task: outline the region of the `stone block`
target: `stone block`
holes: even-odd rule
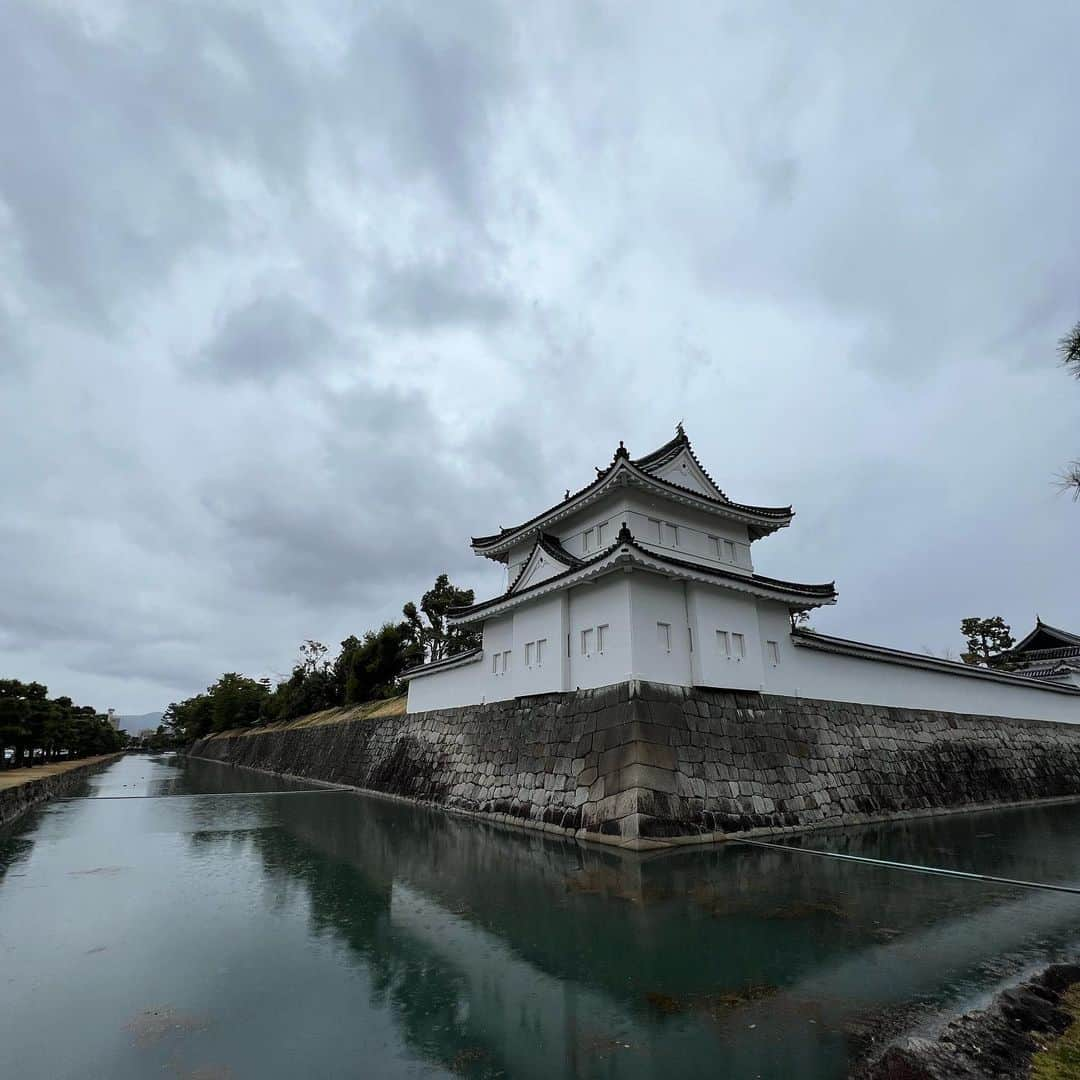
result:
[[[625,790],[638,787],[646,788],[661,792],[672,794],[676,794],[676,774],[668,770],[649,765],[638,763],[628,765],[620,771],[618,779],[619,790]]]

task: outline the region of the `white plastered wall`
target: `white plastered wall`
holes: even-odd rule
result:
[[[482,658],[461,666],[411,679],[408,683],[407,712],[419,712],[442,708],[450,708],[475,704],[485,700],[483,696],[491,690],[490,681]],[[494,700],[489,696],[486,700]]]
[[[630,622],[630,575],[615,573],[598,580],[595,584],[579,586],[569,591],[568,617],[569,621],[569,689],[598,687],[631,679]],[[590,648],[583,652],[582,631],[589,631]],[[605,626],[603,653],[599,649],[598,630]]]
[[[511,674],[514,696],[560,691],[564,689],[562,655],[565,650],[566,629],[565,624],[566,592],[558,592],[515,609],[513,613],[513,666]],[[542,662],[537,662],[537,641],[544,641]],[[526,645],[530,646],[530,663],[526,665]]]
[[[764,691],[770,693],[885,706],[1074,723],[1080,723],[1080,697],[1039,688],[818,651],[795,645],[791,638],[787,610],[782,604],[758,601],[763,649],[766,639],[779,641],[780,665],[764,664]]]
[[[690,639],[686,597],[683,583],[648,573],[636,572],[630,575],[630,622],[632,629],[632,663],[633,677],[646,680],[691,686]]]
[[[695,684],[722,688],[759,690],[763,684],[762,634],[759,625],[757,601],[754,596],[727,590],[721,590],[689,582],[686,587],[694,636],[695,656]]]

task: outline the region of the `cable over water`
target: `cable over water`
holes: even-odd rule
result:
[[[1028,881],[950,869],[878,859],[867,856],[846,854],[780,843],[740,838],[731,842],[758,847],[838,860],[879,866],[901,871],[1006,885],[1016,887],[1080,895],[1080,886]]]
[[[302,790],[292,789],[273,791],[231,792],[173,793],[133,795],[64,796],[58,797],[52,801],[122,801],[146,799],[169,799],[246,797],[270,795],[303,795],[337,793],[350,789],[343,787],[322,787]]]

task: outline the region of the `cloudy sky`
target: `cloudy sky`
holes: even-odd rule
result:
[[[622,437],[635,455],[664,442],[682,418],[700,457],[733,499],[796,505],[793,527],[755,546],[758,570],[799,580],[837,580],[841,602],[814,620],[820,630],[916,649],[959,650],[962,616],[999,613],[1023,631],[1035,616],[1080,629],[1080,507],[1054,489],[1054,475],[1080,452],[1080,387],[1056,366],[1055,341],[1080,315],[1079,7],[1073,3],[764,3],[276,3],[7,0],[0,14],[0,670],[101,707],[141,713],[201,689],[221,672],[285,673],[306,636],[332,643],[395,615],[442,570],[486,596],[499,586],[497,569],[471,555],[466,539],[530,515],[588,480]]]

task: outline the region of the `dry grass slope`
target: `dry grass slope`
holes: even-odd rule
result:
[[[26,783],[61,774],[70,770],[110,760],[118,755],[106,754],[91,757],[53,762],[28,768],[0,771],[0,790],[13,788]]]
[[[292,720],[276,723],[253,729],[234,729],[218,733],[211,738],[222,738],[239,736],[246,737],[254,737],[271,732],[316,727],[356,720],[377,719],[392,716],[403,715],[406,711],[406,695],[395,698],[385,699],[364,703],[359,705],[325,710]]]

